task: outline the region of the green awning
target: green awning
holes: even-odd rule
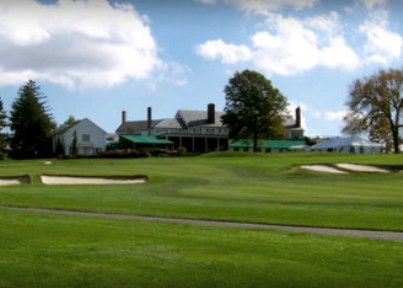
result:
[[[258,140],[258,147],[264,149],[289,149],[294,146],[302,146],[306,144],[304,140]],[[253,148],[253,141],[251,140],[237,140],[230,143],[230,147],[233,148]]]
[[[123,135],[125,136],[120,136],[120,138],[133,143],[136,144],[145,144],[166,145],[172,145],[173,143],[172,141],[165,139],[160,139],[154,136],[131,135],[130,135]]]

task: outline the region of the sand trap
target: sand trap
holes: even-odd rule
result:
[[[30,182],[30,180],[28,176],[21,176],[23,177],[7,178],[0,178],[0,186],[6,186],[17,185],[26,184]]]
[[[110,177],[106,178],[104,177],[83,177],[61,176],[41,176],[41,180],[43,184],[50,185],[91,185],[114,184],[137,184],[146,182],[146,177],[141,176],[137,177],[128,178]]]
[[[339,163],[341,164],[336,164],[337,167],[348,170],[356,172],[366,172],[385,173],[389,173],[390,171],[380,168],[372,166],[362,165],[353,164],[343,163]]]
[[[300,166],[300,168],[317,172],[321,172],[339,174],[348,174],[347,172],[339,170],[333,167],[324,165],[303,165],[305,166]]]
[[[18,179],[0,179],[0,186],[18,185],[22,184],[22,182]]]

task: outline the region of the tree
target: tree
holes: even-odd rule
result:
[[[226,97],[225,115],[222,117],[223,123],[229,130],[229,137],[232,139],[253,139],[253,150],[257,151],[259,137],[271,139],[280,139],[285,138],[286,132],[283,123],[283,116],[288,104],[286,98],[282,95],[278,89],[274,88],[270,80],[266,79],[263,75],[257,72],[248,70],[241,72],[236,72],[234,76],[230,79],[224,90]]]
[[[73,156],[77,156],[78,152],[77,141],[77,135],[76,131],[75,132],[74,130],[73,137],[70,148],[70,155]]]
[[[7,117],[7,116],[4,110],[3,109],[3,103],[1,99],[0,100],[0,159],[4,159],[6,155],[7,144],[6,140],[7,140],[6,134],[3,133],[3,129],[7,127],[7,121],[6,123]]]
[[[403,70],[391,69],[387,71],[382,70],[370,77],[356,80],[351,87],[349,97],[347,104],[349,111],[347,115],[344,119],[346,125],[342,132],[352,134],[366,132],[374,139],[381,139],[387,145],[391,142],[394,153],[399,153],[399,130],[402,126],[403,100],[401,93],[403,92]]]
[[[52,144],[51,140],[52,132],[55,126],[45,104],[46,104],[46,98],[34,81],[29,80],[25,85],[21,87],[18,93],[19,97],[13,102],[10,120],[11,124],[10,126],[12,133],[10,144],[11,151],[13,157],[18,159],[27,158],[50,157],[52,153]]]
[[[76,120],[74,116],[70,115],[67,120],[63,123],[63,125],[70,126],[76,122]]]

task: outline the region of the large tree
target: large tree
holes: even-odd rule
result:
[[[229,130],[229,137],[232,139],[253,139],[253,149],[257,152],[258,138],[277,139],[281,139],[285,137],[286,133],[283,123],[283,118],[288,104],[286,99],[279,90],[273,87],[272,83],[261,74],[255,71],[247,70],[236,73],[229,81],[225,88],[226,100],[225,114],[222,118],[224,124]]]
[[[6,140],[6,135],[3,130],[7,127],[7,116],[4,110],[3,109],[3,103],[1,99],[0,100],[0,159],[4,159],[6,155],[6,151],[7,145]]]
[[[372,76],[356,80],[351,87],[347,104],[349,111],[345,119],[346,125],[343,131],[350,134],[365,132],[369,133],[371,138],[383,141],[387,146],[391,144],[395,153],[399,153],[399,129],[403,127],[402,123],[403,117],[403,70],[391,69],[387,71],[382,70]]]
[[[10,126],[12,133],[10,144],[11,151],[13,157],[18,159],[25,158],[37,158],[50,156],[52,152],[52,145],[51,140],[52,132],[55,126],[46,106],[46,98],[34,81],[30,80],[23,86],[19,90],[19,97],[13,102],[10,120],[11,124]]]

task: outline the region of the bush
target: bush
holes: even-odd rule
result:
[[[146,152],[141,152],[136,150],[128,149],[124,150],[120,150],[116,149],[117,150],[111,150],[103,152],[98,155],[101,158],[145,158],[150,157],[150,153]]]
[[[182,146],[183,147],[179,147],[177,150],[177,154],[178,156],[182,156],[187,155],[188,151],[187,153],[187,148]]]

